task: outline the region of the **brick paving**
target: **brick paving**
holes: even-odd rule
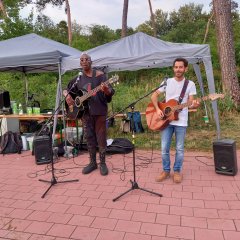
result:
[[[156,183],[155,178],[161,170],[161,163],[159,151],[150,152],[136,149],[136,179],[139,186],[148,190],[163,194],[163,198],[138,189],[131,191],[116,201],[111,201],[118,196],[132,187],[129,180],[133,180],[132,163],[132,153],[125,155],[119,154],[106,156],[110,172],[108,176],[100,176],[99,169],[88,175],[81,175],[82,168],[88,161],[88,153],[82,152],[74,159],[61,157],[54,163],[55,173],[58,183],[51,188],[44,198],[40,198],[51,184],[39,181],[38,179],[51,180],[52,176],[51,169],[51,164],[36,165],[35,160],[30,151],[25,151],[20,154],[0,155],[0,239],[33,240],[65,240],[69,239],[82,240],[196,240],[240,240],[240,175],[230,176],[215,173],[214,166],[213,154],[201,152],[186,152],[183,173],[183,182],[179,184],[173,184],[172,177],[161,183]],[[78,182],[61,183],[60,181],[78,179]],[[240,162],[240,150],[237,154]]]

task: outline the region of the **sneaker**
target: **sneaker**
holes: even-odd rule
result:
[[[181,176],[180,172],[176,172],[178,171],[174,172],[173,179],[174,183],[181,183],[182,179],[182,174]]]
[[[163,171],[158,177],[156,177],[155,181],[158,182],[160,182],[170,177],[170,172]]]

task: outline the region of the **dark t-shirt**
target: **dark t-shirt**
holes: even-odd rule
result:
[[[89,91],[95,88],[101,84],[101,83],[107,81],[105,73],[95,77],[94,78],[95,72],[94,72],[92,77],[88,77],[88,76],[84,74],[80,76],[78,81],[77,79],[78,77],[76,77],[69,82],[68,87],[68,92],[70,88],[71,89],[70,94],[73,98],[74,100],[76,96],[79,96],[79,90],[88,91]],[[108,96],[104,94],[101,90],[99,91],[90,98],[88,100],[88,104],[89,108],[87,111],[92,115],[107,115],[108,110],[107,105],[108,102],[111,102],[112,96],[114,92],[113,88],[109,85],[108,85],[110,89],[111,93],[112,94]],[[72,88],[73,84],[76,83],[77,80],[77,84]],[[80,96],[82,95],[81,93]]]

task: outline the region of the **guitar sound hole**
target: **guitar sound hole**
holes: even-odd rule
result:
[[[171,113],[172,109],[170,107],[166,107],[164,111],[164,115],[167,116],[169,116]]]
[[[75,100],[75,104],[78,108],[79,107],[82,105],[81,101],[79,97],[76,97]]]

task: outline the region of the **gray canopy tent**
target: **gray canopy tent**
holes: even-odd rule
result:
[[[195,44],[173,43],[164,41],[140,32],[132,35],[97,47],[86,51],[91,57],[93,61],[93,66],[104,67],[107,72],[144,69],[153,68],[159,68],[172,66],[174,59],[178,57],[184,57],[192,64],[199,83],[202,94],[203,96],[204,94],[203,82],[199,64],[203,62],[205,69],[210,94],[211,93],[215,93],[215,88],[211,57],[209,45],[205,44]],[[63,72],[70,70],[79,68],[79,58],[68,57],[64,59],[63,58],[62,67]],[[220,128],[218,110],[216,101],[212,101],[212,105],[217,131],[217,138],[220,139]]]
[[[40,36],[36,34],[28,34],[26,35],[2,41],[0,41],[0,72],[22,72],[26,77],[26,73],[58,72],[59,78],[56,96],[56,100],[55,109],[59,109],[59,105],[61,101],[62,97],[62,86],[61,73],[63,72],[62,67],[62,60],[66,57],[73,56],[71,57],[76,57],[81,55],[81,51],[78,50],[63,44]],[[53,136],[54,136],[57,120],[57,111],[54,117],[54,125]],[[26,88],[26,95],[28,91],[28,84],[25,80]]]

